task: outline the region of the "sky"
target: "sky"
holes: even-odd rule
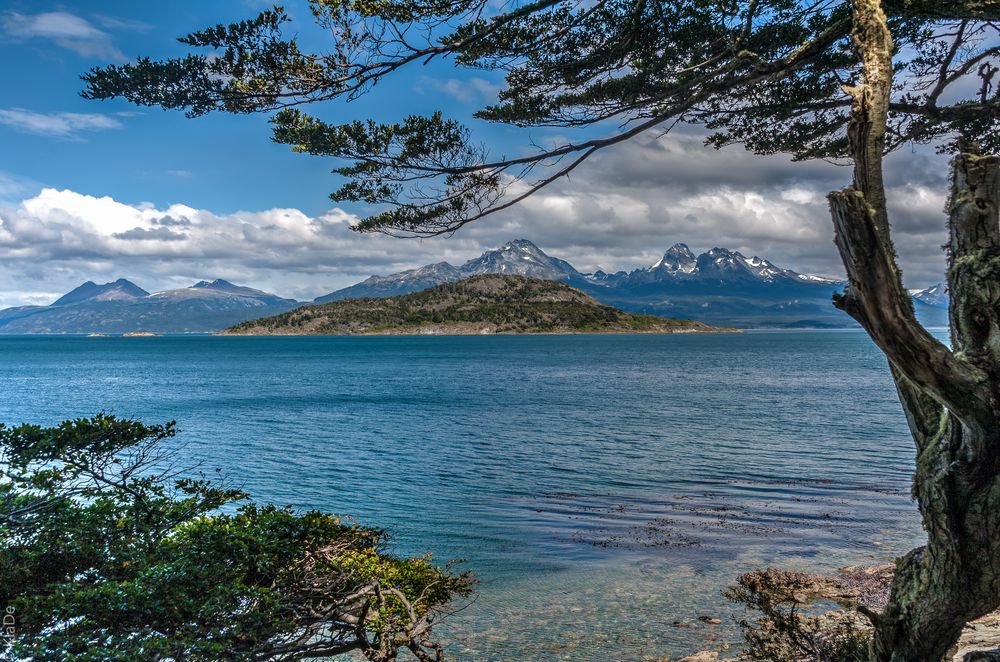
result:
[[[82,100],[80,75],[92,67],[126,62],[140,55],[165,58],[186,52],[175,39],[193,30],[250,17],[269,5],[251,0],[176,0],[166,3],[95,0],[41,3],[30,0],[0,0],[0,195],[0,307],[48,303],[86,280],[105,282],[124,277],[151,291],[187,286],[199,280],[220,278],[305,301],[375,274],[386,274],[443,260],[458,264],[512,239],[526,238],[584,271],[630,269],[654,263],[669,246],[681,241],[697,252],[720,246],[762,257],[802,273],[842,276],[824,195],[849,183],[849,169],[822,162],[792,163],[785,157],[754,157],[736,146],[719,151],[706,147],[697,128],[683,128],[665,136],[647,135],[597,154],[572,175],[515,207],[468,226],[452,237],[416,240],[357,234],[348,227],[372,209],[331,203],[327,195],[340,185],[331,160],[297,154],[270,141],[267,117],[218,115],[189,119],[181,112],[135,107],[123,101],[99,102]],[[472,120],[471,113],[493,100],[504,81],[488,72],[462,70],[445,61],[406,69],[353,104],[335,102],[309,111],[333,122],[372,117],[383,121],[439,111],[469,123],[478,139],[503,151],[570,137],[540,130],[521,130]],[[943,280],[947,160],[925,146],[896,152],[887,162],[888,190],[897,246],[907,287],[922,288]],[[289,0],[284,4],[293,21],[291,28],[308,45],[323,47],[303,0]]]

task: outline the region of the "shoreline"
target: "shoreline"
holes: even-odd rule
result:
[[[826,630],[826,636],[832,636],[845,625],[858,632],[871,633],[872,627],[871,618],[865,614],[880,614],[888,603],[896,565],[893,560],[878,564],[840,567],[834,574],[812,574],[770,567],[753,571],[744,576],[754,576],[751,584],[759,587],[760,594],[777,604],[792,604],[792,610],[804,608],[803,615],[817,618],[817,624]],[[1000,609],[966,624],[959,639],[942,662],[968,662],[974,660],[990,660],[1000,655]],[[680,658],[677,662],[737,662],[743,658],[737,646],[727,643],[714,649],[702,650]],[[757,632],[773,637],[776,631],[764,629]],[[839,607],[831,611],[823,605]],[[754,617],[762,616],[760,612],[755,612]],[[823,636],[823,629],[816,635]],[[669,662],[669,657],[661,662]]]
[[[592,335],[596,336],[619,335],[719,335],[744,333],[743,329],[686,330],[672,331],[640,331],[636,330],[616,331],[558,331],[536,332],[516,332],[506,331],[485,333],[473,332],[456,332],[452,331],[427,333],[428,332],[388,332],[324,334],[316,333],[232,333],[222,332],[203,334],[208,336],[223,337],[251,337],[255,338],[272,337],[325,337],[338,338],[371,337],[465,337],[528,336],[532,337],[547,336],[581,336]]]

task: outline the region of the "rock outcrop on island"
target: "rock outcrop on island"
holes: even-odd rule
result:
[[[453,335],[551,333],[666,333],[722,331],[697,322],[628,313],[599,303],[582,291],[560,282],[511,275],[481,275],[396,297],[349,299],[304,307],[276,316],[241,323],[227,330],[229,335]]]

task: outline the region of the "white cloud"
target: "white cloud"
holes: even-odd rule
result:
[[[313,216],[291,207],[221,214],[189,205],[128,204],[114,199],[49,188],[0,208],[0,281],[12,291],[0,292],[0,307],[36,301],[53,292],[64,292],[86,280],[105,281],[126,276],[148,290],[185,286],[202,279],[222,278],[295,298],[309,299],[376,274],[385,274],[444,260],[456,265],[514,238],[528,238],[553,255],[567,260],[582,270],[617,270],[652,264],[675,242],[688,243],[695,252],[721,246],[770,259],[778,265],[806,273],[840,275],[843,270],[836,250],[825,193],[844,185],[851,172],[823,164],[793,164],[779,157],[751,157],[736,149],[714,152],[681,135],[659,141],[637,142],[599,156],[578,171],[509,210],[469,225],[451,238],[408,240],[355,233],[348,228],[358,218],[338,208]],[[895,239],[908,287],[924,287],[943,279],[944,207],[947,167],[914,161],[908,156],[888,163],[889,193]]]
[[[418,93],[432,92],[444,94],[462,103],[480,105],[486,103],[496,102],[502,86],[481,77],[473,77],[461,79],[450,78],[444,79],[422,76],[417,81],[415,88]]]
[[[815,203],[818,197],[816,191],[811,190],[801,187],[792,187],[781,191],[781,198],[787,201],[803,205]]]
[[[67,112],[57,113],[40,113],[21,108],[0,109],[0,124],[22,131],[35,134],[69,139],[77,138],[79,133],[89,131],[121,128],[122,124],[119,120],[102,114],[72,113]]]
[[[120,61],[127,59],[122,52],[115,47],[109,34],[101,30],[82,17],[63,11],[56,11],[29,15],[12,12],[7,13],[0,17],[0,25],[7,36],[16,39],[47,39],[84,57]]]
[[[39,302],[54,292],[63,292],[86,280],[109,280],[126,276],[149,290],[186,286],[198,280],[219,277],[306,300],[376,273],[387,273],[442,259],[462,261],[479,253],[479,243],[470,240],[404,241],[382,236],[359,235],[348,227],[358,218],[338,209],[313,217],[293,208],[219,214],[181,204],[157,207],[147,203],[127,204],[108,197],[97,197],[66,190],[47,188],[13,206],[0,206],[0,251],[6,258],[0,262],[0,282],[8,284],[9,291],[0,293],[0,307]]]
[[[141,21],[106,15],[97,14],[92,16],[97,23],[106,28],[113,30],[126,30],[132,32],[147,32],[153,29],[153,25]]]
[[[561,179],[503,214],[483,222],[514,236],[525,236],[544,246],[558,248],[557,254],[581,269],[618,269],[653,263],[673,242],[685,242],[697,251],[720,246],[771,259],[775,264],[806,273],[838,275],[844,271],[834,241],[826,194],[850,184],[850,169],[822,162],[793,163],[785,156],[753,156],[737,146],[718,151],[703,146],[703,136],[678,131],[660,139],[638,139],[598,154],[567,178]],[[940,281],[944,273],[944,255],[939,246],[946,241],[943,197],[947,187],[947,168],[941,156],[909,153],[890,156],[885,165],[895,244],[909,285],[920,288]],[[481,225],[474,223],[458,235],[490,235]]]

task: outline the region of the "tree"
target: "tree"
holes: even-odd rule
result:
[[[12,622],[0,645],[0,656],[11,659],[66,660],[298,660],[358,651],[371,661],[390,662],[403,647],[425,662],[443,660],[443,650],[430,639],[432,625],[454,597],[469,593],[471,576],[433,566],[428,558],[401,559],[384,552],[384,532],[351,524],[321,512],[294,513],[290,509],[252,504],[243,491],[203,479],[183,478],[175,456],[164,443],[174,436],[174,424],[150,426],[101,414],[48,428],[26,425],[0,430],[0,604]]]
[[[307,53],[280,32],[287,18],[280,7],[243,22],[193,33],[180,41],[213,52],[95,69],[84,76],[88,99],[122,97],[139,104],[185,109],[190,116],[216,111],[235,113],[273,112],[274,139],[299,151],[348,161],[336,171],[349,180],[330,197],[381,205],[382,210],[357,224],[356,229],[402,235],[444,234],[505,209],[578,167],[594,153],[648,131],[665,132],[680,121],[706,127],[710,145],[741,144],[756,153],[845,160],[855,166],[852,186],[829,195],[836,239],[850,282],[834,303],[860,323],[887,357],[918,450],[914,490],[928,536],[927,545],[900,559],[889,607],[876,620],[873,660],[937,660],[957,638],[963,623],[1000,605],[1000,230],[998,224],[1000,162],[984,154],[1000,148],[1000,96],[995,90],[999,0],[526,0],[497,6],[484,0],[310,0],[313,16],[335,38],[329,54]],[[302,111],[301,106],[337,99],[350,100],[412,63],[447,57],[462,66],[504,71],[507,84],[497,103],[477,112],[478,119],[522,126],[580,130],[581,140],[509,157],[492,158],[465,126],[440,114],[383,124],[365,120],[333,125]],[[905,144],[928,144],[957,152],[949,206],[948,283],[951,294],[952,348],[940,343],[917,323],[895,259],[883,180],[883,156]]]

